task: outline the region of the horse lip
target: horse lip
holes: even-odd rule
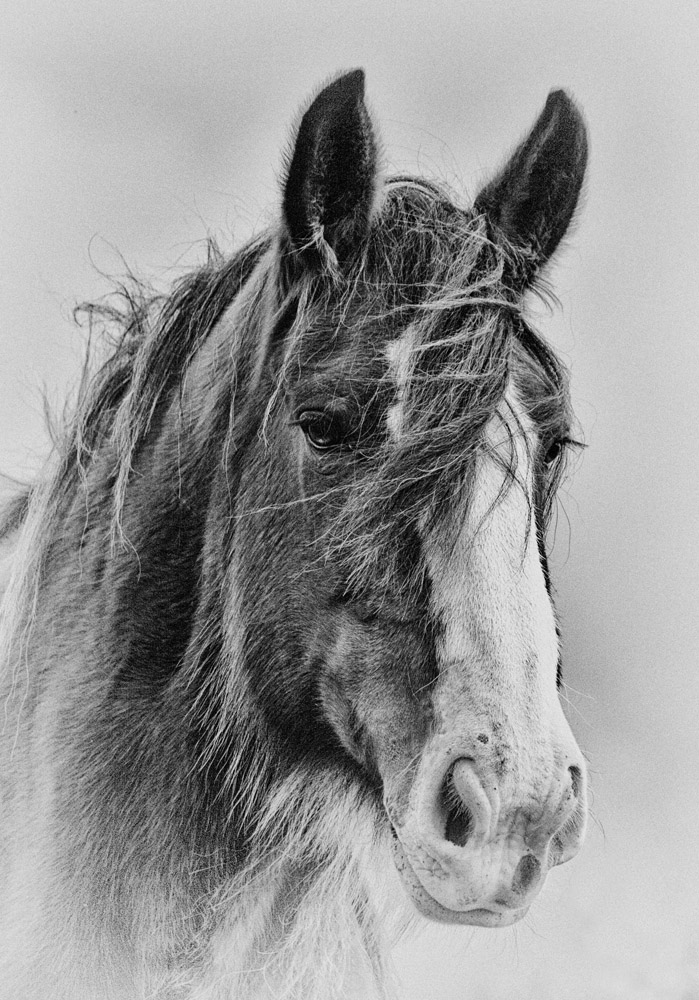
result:
[[[423,916],[436,922],[454,924],[495,928],[509,926],[521,920],[529,910],[528,906],[516,910],[508,909],[499,910],[480,907],[462,911],[456,911],[445,907],[428,894],[425,889],[425,898],[418,898],[411,892],[411,899],[416,908]]]
[[[529,910],[529,904],[517,909],[507,906],[475,907],[464,910],[454,910],[445,906],[434,898],[423,885],[409,860],[396,831],[391,823],[392,843],[395,863],[403,884],[412,903],[421,915],[436,922],[494,928],[508,926],[521,920]]]

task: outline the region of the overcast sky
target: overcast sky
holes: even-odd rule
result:
[[[572,368],[575,404],[589,448],[565,489],[556,560],[572,725],[592,764],[595,820],[583,855],[554,874],[523,927],[496,932],[430,929],[396,953],[408,1000],[601,1000],[623,998],[699,999],[699,862],[697,855],[699,744],[698,593],[699,559],[699,366],[697,273],[699,233],[699,5],[695,2],[523,2],[519,0],[327,3],[269,0],[263,4],[27,0],[4,4],[0,42],[0,469],[31,476],[46,448],[40,385],[57,405],[78,370],[84,340],[69,318],[76,302],[102,295],[125,267],[165,285],[196,261],[209,231],[228,248],[276,216],[282,158],[298,111],[319,83],[341,69],[365,66],[369,101],[383,138],[385,165],[441,178],[471,196],[535,119],[552,87],[567,86],[583,106],[591,132],[591,165],[583,211],[552,278],[562,305],[553,315],[538,307],[538,324]]]

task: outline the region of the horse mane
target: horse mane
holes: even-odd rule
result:
[[[62,417],[50,417],[47,422],[52,449],[38,481],[13,498],[0,510],[0,538],[24,524],[24,530],[0,619],[0,655],[8,656],[15,634],[26,629],[34,606],[34,595],[40,579],[44,551],[51,536],[51,529],[67,501],[85,485],[89,463],[109,437],[115,442],[113,479],[115,484],[113,539],[118,531],[120,511],[135,452],[148,433],[158,405],[179,381],[183,372],[224,311],[244,285],[269,242],[265,238],[253,240],[228,259],[224,259],[213,239],[208,239],[206,262],[177,283],[168,296],[160,294],[132,275],[121,281],[105,300],[77,305],[74,318],[87,321],[88,337],[85,356],[73,403],[66,404]],[[93,358],[96,354],[104,358],[95,370]]]

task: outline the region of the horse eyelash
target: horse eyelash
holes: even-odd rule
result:
[[[564,447],[568,447],[582,450],[588,448],[587,444],[583,442],[568,436],[566,436],[560,439],[560,444]]]

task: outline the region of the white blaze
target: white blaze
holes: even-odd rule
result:
[[[515,394],[509,390],[501,416],[493,419],[486,431],[494,455],[484,450],[475,463],[474,483],[459,508],[445,512],[442,523],[425,537],[425,552],[431,579],[433,611],[444,628],[437,652],[442,674],[436,700],[446,725],[458,728],[465,704],[479,706],[478,714],[508,715],[511,723],[526,723],[528,714],[535,714],[537,730],[548,729],[552,712],[567,727],[557,697],[556,680],[558,646],[553,609],[547,590],[538,548],[530,456],[536,443],[536,435]],[[501,455],[505,469],[510,465],[510,439],[503,421],[510,427],[517,464],[517,482],[510,482],[495,455]]]

